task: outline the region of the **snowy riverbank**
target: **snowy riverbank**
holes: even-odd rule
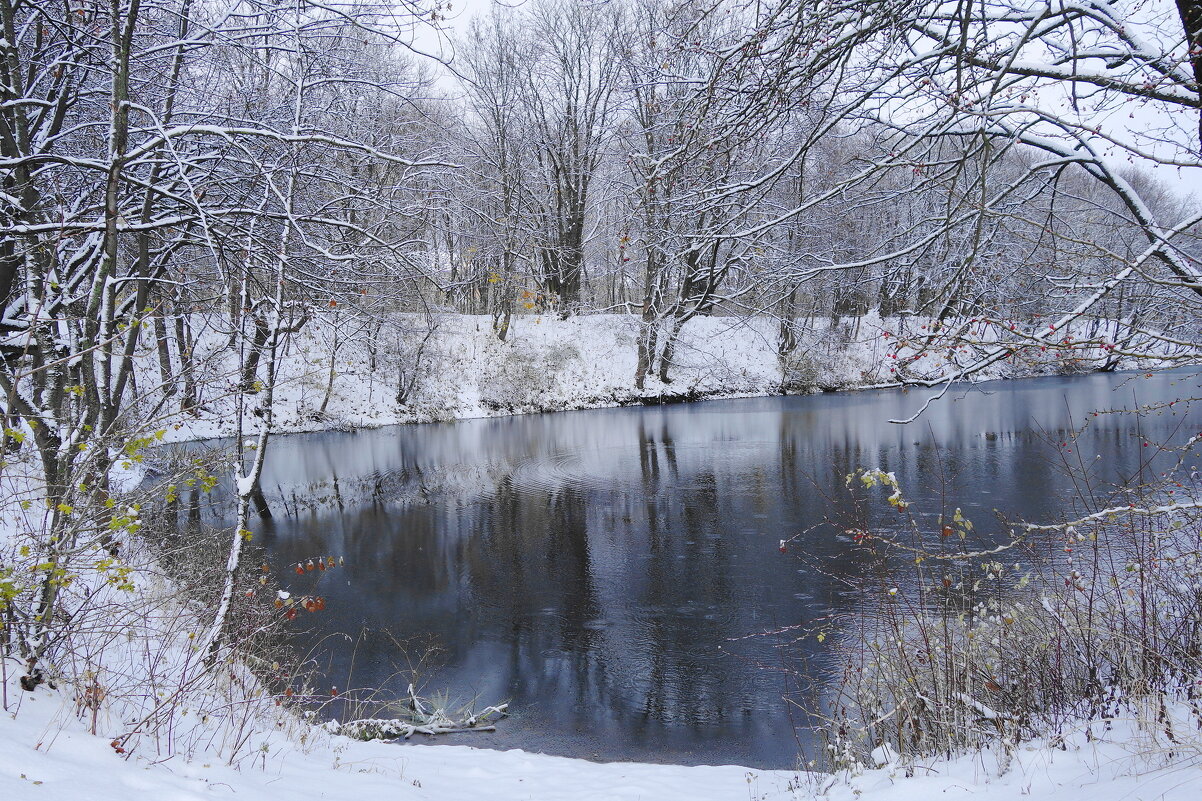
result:
[[[281,433],[365,427],[708,398],[758,396],[795,392],[846,390],[892,383],[901,368],[912,377],[935,378],[954,368],[952,359],[964,357],[969,348],[954,352],[922,345],[927,326],[918,318],[855,317],[834,326],[825,317],[802,327],[797,348],[783,363],[777,352],[778,322],[767,318],[697,317],[684,326],[667,384],[649,376],[643,389],[635,387],[637,317],[612,314],[560,318],[530,315],[515,318],[506,342],[496,339],[489,317],[456,315],[433,316],[403,315],[377,328],[352,331],[334,315],[319,315],[287,341],[278,372],[274,429]],[[973,381],[1092,370],[1107,364],[1124,369],[1151,369],[1169,364],[1155,357],[1118,357],[1102,346],[1066,351],[1036,343],[1014,357],[991,365],[973,375]],[[201,387],[198,413],[169,417],[168,439],[180,440],[227,436],[235,432],[234,395],[222,386]],[[195,357],[208,375],[236,375],[236,354],[225,347],[228,337],[221,325],[197,320]],[[140,386],[153,385],[156,376],[152,351],[142,353]],[[973,333],[985,353],[996,333],[983,325]],[[1106,340],[1107,331],[1082,331],[1076,337]]]
[[[1098,723],[1058,742],[1038,742],[951,760],[935,759],[920,763],[910,772],[886,766],[853,777],[756,770],[733,766],[697,767],[591,762],[512,751],[490,751],[461,746],[406,746],[360,742],[317,734],[304,748],[282,734],[270,732],[255,737],[256,756],[245,758],[239,771],[203,753],[190,761],[178,756],[158,760],[152,752],[124,759],[115,753],[106,734],[89,735],[70,692],[41,689],[35,694],[21,693],[11,681],[8,690],[9,707],[21,713],[0,715],[0,797],[20,801],[71,799],[75,801],[126,801],[132,792],[142,798],[181,801],[220,798],[266,801],[285,799],[352,801],[387,798],[396,801],[594,801],[779,801],[817,798],[886,801],[969,796],[990,801],[1022,797],[1040,801],[1089,798],[1093,801],[1184,801],[1194,798],[1202,772],[1197,744],[1172,747],[1156,732],[1119,720],[1110,729]]]

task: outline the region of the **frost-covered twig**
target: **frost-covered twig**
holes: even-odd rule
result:
[[[1202,509],[1202,500],[1168,504],[1152,507],[1140,507],[1132,505],[1107,508],[1072,521],[1050,524],[1022,524],[1018,526],[1027,531],[1052,531],[1063,530],[1096,521],[1116,517],[1121,514],[1125,514],[1152,517],[1177,511]]]
[[[1015,717],[997,711],[993,709],[963,692],[957,692],[952,696],[978,713],[983,719],[994,721],[1001,720],[1013,722],[1017,720]]]
[[[445,709],[436,706],[428,710],[422,699],[415,694],[411,685],[408,705],[410,710],[406,718],[364,718],[345,722],[331,721],[322,726],[329,732],[361,740],[408,738],[415,734],[423,734],[429,736],[458,733],[496,731],[492,721],[498,718],[507,716],[507,704],[492,705],[458,720],[450,716]]]
[[[325,726],[327,731],[354,739],[365,740],[408,738],[415,734],[423,734],[428,736],[472,732],[494,732],[496,728],[493,724],[475,725],[462,725],[440,724],[421,725],[398,719],[379,719],[369,718],[340,723],[333,721]]]

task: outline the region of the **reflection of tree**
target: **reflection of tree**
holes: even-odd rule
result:
[[[583,494],[571,487],[549,494],[545,501],[549,514],[546,524],[549,539],[542,581],[548,581],[560,590],[554,606],[563,612],[559,622],[561,643],[580,654],[588,654],[597,650],[597,630],[592,624],[606,615],[597,602],[590,556],[587,520],[587,500]],[[535,507],[542,505],[542,498],[533,498],[528,500]]]
[[[666,753],[672,740],[710,755],[786,753],[792,750],[781,670],[795,664],[822,667],[814,640],[790,644],[791,635],[739,638],[840,615],[857,607],[866,558],[834,524],[854,518],[859,509],[843,483],[847,473],[870,464],[898,472],[912,501],[937,514],[945,498],[983,497],[987,507],[975,509],[979,537],[987,536],[991,506],[1023,507],[1046,518],[1071,488],[1056,469],[1042,438],[1065,439],[1075,426],[1064,415],[1064,389],[1055,383],[1049,392],[982,391],[938,408],[925,426],[888,426],[890,395],[863,394],[479,422],[471,425],[405,429],[367,458],[331,437],[321,439],[329,465],[310,455],[316,475],[268,476],[265,485],[283,491],[337,474],[338,490],[320,512],[279,518],[270,544],[276,565],[322,553],[346,554],[346,572],[325,589],[329,611],[307,622],[355,635],[364,624],[404,635],[436,630],[446,649],[447,668],[433,679],[464,695],[476,690],[489,701],[511,698],[540,732],[539,748],[574,748],[575,730],[623,744],[638,731],[649,753]],[[1090,425],[1088,453],[1110,454],[1096,480],[1138,470],[1143,450],[1130,421],[1105,415]],[[388,676],[389,644],[383,637],[359,646],[356,669]],[[343,643],[330,641],[324,652],[343,676],[350,656]],[[897,513],[882,503],[862,507],[882,525],[899,525]],[[384,501],[356,489],[356,481],[383,483]],[[786,555],[779,554],[777,540],[799,534]],[[1047,422],[1044,433],[1030,431],[1032,414]],[[841,637],[832,630],[822,654]],[[346,513],[334,514],[340,496]],[[360,434],[355,447],[371,447]]]
[[[646,422],[640,417],[638,424],[638,455],[642,487],[642,492],[647,533],[651,548],[656,551],[665,544],[664,533],[661,524],[657,500],[660,488],[659,469],[659,454],[654,438],[648,434]]]
[[[637,685],[642,698],[628,702],[644,717],[674,724],[709,716],[727,706],[722,688],[732,679],[712,655],[727,637],[736,635],[746,621],[738,620],[723,526],[726,502],[735,497],[759,505],[763,498],[749,496],[745,487],[724,499],[718,475],[710,458],[682,469],[671,427],[664,417],[658,438],[640,420],[638,442],[646,518],[623,521],[626,528],[619,540],[638,544],[640,532],[648,532],[644,575],[627,577],[634,607],[652,611],[642,627],[625,635],[639,644],[627,653],[623,673],[646,678]],[[669,480],[661,485],[660,456],[668,466]]]

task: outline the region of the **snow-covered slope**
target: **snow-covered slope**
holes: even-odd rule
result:
[[[292,799],[342,801],[672,801],[776,801],[817,798],[899,801],[968,797],[996,801],[1024,798],[1034,801],[1153,801],[1193,801],[1202,782],[1202,757],[1195,742],[1170,748],[1153,733],[1121,720],[1108,730],[1099,724],[1060,741],[1022,744],[1010,753],[1000,750],[952,760],[931,760],[909,771],[887,766],[855,776],[755,770],[733,766],[697,767],[591,762],[513,751],[490,751],[461,746],[398,745],[322,737],[302,748],[278,733],[257,736],[258,756],[244,760],[239,771],[217,760],[168,758],[158,762],[152,753],[122,759],[103,735],[92,736],[76,716],[74,702],[64,693],[41,689],[34,695],[22,693],[11,683],[7,691],[10,706],[19,699],[20,715],[0,715],[0,798],[13,801],[127,801],[132,797],[165,801],[194,801],[217,798],[269,801]]]
[[[700,398],[753,396],[790,392],[851,389],[892,382],[900,369],[917,378],[945,374],[955,354],[920,347],[926,326],[918,318],[880,318],[872,314],[831,326],[829,319],[814,320],[801,335],[796,349],[783,364],[777,353],[778,322],[767,318],[697,317],[683,327],[667,385],[650,375],[642,389],[635,387],[637,318],[627,315],[603,314],[568,318],[529,315],[515,318],[506,341],[497,340],[487,316],[444,315],[428,318],[403,314],[374,329],[349,333],[336,317],[319,315],[287,343],[281,360],[275,406],[275,429],[281,432],[363,427]],[[1036,346],[973,375],[978,380],[1089,370],[1112,356],[1100,348],[1082,348],[1071,353]],[[196,415],[175,415],[168,420],[169,438],[177,440],[225,436],[234,432],[234,403],[229,378],[201,387],[201,408]],[[196,320],[192,326],[199,334],[195,352],[204,375],[236,376],[236,354],[227,348],[221,322]],[[139,386],[152,386],[158,377],[152,352],[142,354]],[[1165,364],[1156,358],[1126,358],[1121,367],[1147,369]],[[969,333],[987,346],[995,332],[983,328]]]

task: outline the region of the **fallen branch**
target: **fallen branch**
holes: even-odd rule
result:
[[[402,738],[407,739],[415,734],[423,734],[428,736],[472,732],[488,732],[497,730],[494,725],[480,721],[470,725],[466,721],[462,724],[419,724],[397,719],[379,719],[367,718],[340,723],[332,720],[323,727],[329,732],[359,740],[385,740]],[[500,707],[489,707],[498,710],[504,715],[505,704]]]
[[[458,720],[448,715],[445,709],[429,703],[416,695],[412,684],[409,688],[408,710],[405,718],[363,718],[341,723],[335,720],[324,724],[323,728],[330,732],[360,740],[367,740],[409,738],[415,734],[433,736],[458,733],[495,731],[494,719],[507,716],[507,704],[489,706]]]

